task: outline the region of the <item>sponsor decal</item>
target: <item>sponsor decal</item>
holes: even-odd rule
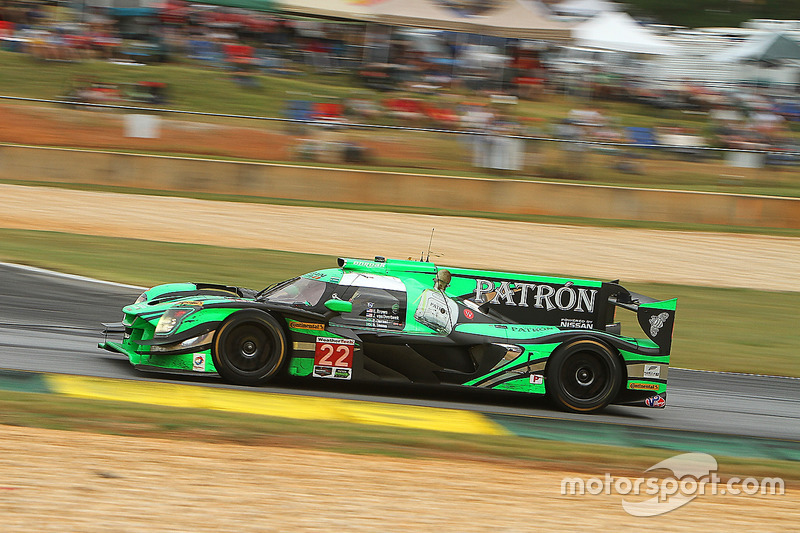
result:
[[[660,365],[655,365],[645,364],[644,369],[643,376],[646,378],[660,378]]]
[[[323,378],[351,380],[352,376],[353,357],[355,345],[355,341],[351,339],[317,337],[315,345],[314,367],[313,376]]]
[[[314,330],[319,331],[323,331],[325,328],[324,324],[318,323],[310,323],[294,321],[288,321],[289,328],[294,329]]]
[[[644,403],[648,407],[658,408],[662,408],[666,406],[666,400],[663,396],[656,395],[645,399]]]
[[[381,263],[366,261],[356,260],[349,263],[350,265],[363,267],[368,268],[385,268],[385,263]],[[345,269],[347,266],[345,264]]]
[[[352,368],[338,368],[326,366],[314,366],[313,375],[315,377],[330,379],[337,379],[350,380],[352,377]]]
[[[314,363],[315,367],[343,368],[352,369],[353,363],[354,346],[355,341],[351,339],[316,337]]]
[[[193,358],[193,364],[192,371],[205,372],[205,364],[206,358],[205,354],[196,354]]]
[[[564,328],[581,329],[593,329],[593,321],[585,319],[572,319],[562,318],[560,323],[560,327]]]
[[[183,301],[181,302],[177,302],[176,305],[185,306],[198,307],[202,307],[205,303],[201,301]]]
[[[474,318],[474,312],[469,309],[464,309],[463,313],[466,319],[471,320]]]
[[[333,368],[329,367],[315,366],[314,368],[313,375],[316,377],[331,377],[333,373]]]
[[[593,313],[598,290],[581,287],[574,287],[572,282],[567,282],[564,286],[511,281],[503,281],[497,282],[489,280],[477,279],[473,300],[478,303],[502,304],[512,306],[541,308],[550,311],[555,310]]]
[[[552,331],[554,328],[547,326],[516,326],[512,325],[509,329],[513,332],[526,333],[537,333],[547,331]]]
[[[637,390],[650,390],[657,391],[659,388],[659,384],[651,383],[628,383],[628,389]]]
[[[669,318],[669,314],[665,312],[653,316],[649,319],[650,327],[650,333],[651,337],[656,337],[661,329],[665,324],[666,320]]]
[[[371,327],[389,329],[402,329],[402,321],[394,307],[391,309],[385,309],[377,308],[373,302],[369,302],[367,308],[364,312],[366,326]]]
[[[531,374],[530,377],[530,384],[535,385],[540,385],[544,383],[544,376],[541,374]]]
[[[347,380],[351,379],[352,369],[348,368],[336,368],[332,377],[336,379],[347,379]]]

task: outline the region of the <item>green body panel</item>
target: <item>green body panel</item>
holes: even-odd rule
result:
[[[305,274],[299,277],[307,279],[317,280],[329,283],[338,283],[341,279],[343,271],[337,268],[332,268],[330,269],[324,269]]]
[[[288,371],[290,375],[300,377],[306,377],[311,375],[313,371],[314,361],[314,357],[307,357],[293,356],[290,360],[288,367]]]
[[[504,390],[522,392],[534,394],[544,394],[545,392],[544,384],[534,385],[530,383],[530,379],[526,376],[515,380],[502,383],[493,388],[497,390]]]
[[[566,278],[516,273],[489,271],[458,268],[450,268],[449,270],[455,279],[464,279],[459,277],[460,276],[494,277],[499,278],[511,278],[524,281],[550,283],[562,285],[571,282],[578,285],[594,287],[600,287],[603,282],[573,278]]]
[[[528,355],[530,360],[534,360],[548,357],[562,344],[558,343],[547,343],[545,344],[531,344],[521,345],[525,350],[525,354]]]
[[[669,360],[669,355],[651,355],[639,354],[626,350],[620,349],[619,352],[625,362],[629,364],[632,362],[647,361],[657,361],[663,364],[668,364]],[[641,343],[642,339],[636,339]]]
[[[231,302],[230,298],[215,295],[191,294],[185,297],[180,297],[179,293],[191,293],[197,289],[194,283],[175,283],[156,286],[145,292],[147,300],[123,308],[124,317],[122,323],[131,328],[131,334],[120,343],[110,342],[100,343],[100,347],[125,354],[134,366],[147,366],[179,371],[216,373],[210,349],[198,346],[198,350],[190,353],[163,353],[155,351],[153,347],[139,344],[139,341],[150,341],[157,337],[155,330],[161,316],[168,310],[175,307],[188,309],[192,311],[182,319],[170,335],[179,335],[191,329],[222,322],[239,309],[233,308],[214,308],[207,305]],[[175,300],[171,298],[161,303],[152,303],[163,296],[177,293]],[[213,328],[203,334],[213,334]],[[232,292],[231,296],[239,296]]]
[[[644,303],[640,305],[640,308],[656,309],[669,310],[675,311],[677,304],[677,298],[673,298],[673,299],[648,303]]]
[[[460,333],[465,333],[490,337],[498,337],[506,339],[507,337],[508,326],[496,324],[457,324],[454,330]]]
[[[480,383],[488,378],[498,378],[510,376],[509,371],[518,374],[520,365],[524,366],[527,364],[524,375],[526,380],[530,380],[530,374],[539,374],[543,375],[545,366],[545,361],[560,344],[558,343],[552,343],[548,344],[533,344],[517,345],[524,350],[519,356],[500,365],[485,375],[469,381],[464,384],[470,386],[480,386]],[[545,393],[544,384],[534,386],[529,383],[530,387],[526,389],[528,392],[541,393]],[[502,388],[499,386],[490,388]]]
[[[217,372],[214,368],[209,348],[201,351],[189,354],[142,354],[140,364],[145,365],[176,370],[203,372]],[[202,370],[194,368],[194,362],[198,355],[202,356]]]

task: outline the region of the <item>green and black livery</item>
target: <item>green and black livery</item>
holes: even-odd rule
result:
[[[233,384],[261,385],[280,373],[301,377],[358,381],[387,381],[466,386],[546,395],[563,409],[584,412],[598,411],[610,403],[664,407],[676,300],[658,300],[630,292],[617,283],[457,268],[441,268],[429,262],[376,259],[338,259],[338,267],[305,274],[257,292],[246,288],[196,283],[176,283],[152,287],[125,309],[122,323],[106,325],[106,338],[100,347],[126,355],[135,367],[147,370],[217,374]],[[616,316],[617,309],[633,311],[644,336],[624,336]],[[108,340],[113,333],[122,334],[122,340]]]

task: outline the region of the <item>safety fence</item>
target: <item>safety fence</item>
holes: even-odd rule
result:
[[[794,198],[800,197],[800,182],[796,179],[800,163],[799,137],[793,133],[788,136],[795,144],[772,146],[743,143],[740,148],[710,146],[701,136],[668,132],[655,136],[654,128],[626,127],[626,140],[593,139],[580,136],[580,124],[554,124],[555,135],[536,125],[496,128],[469,127],[463,121],[449,127],[424,125],[400,118],[393,124],[354,121],[326,108],[290,107],[300,101],[287,100],[286,116],[267,116],[174,109],[163,107],[7,96],[0,96],[0,100],[25,104],[4,106],[17,113],[13,127],[6,129],[0,143],[100,150],[287,164],[316,165],[374,171],[548,181],[656,189],[686,190]],[[35,129],[40,121],[47,133],[44,142],[15,131]],[[20,109],[33,107],[41,112],[27,115]]]
[[[109,109],[148,114],[166,114],[237,119],[315,126],[322,128],[345,128],[365,130],[389,130],[478,137],[498,137],[528,141],[551,143],[560,143],[590,147],[597,147],[637,149],[656,149],[664,152],[683,153],[690,151],[698,153],[735,153],[767,155],[779,154],[797,159],[796,163],[800,166],[800,149],[780,149],[763,147],[743,148],[708,146],[704,144],[693,144],[685,142],[670,143],[668,138],[666,142],[657,142],[654,138],[643,135],[648,128],[636,128],[632,133],[644,133],[633,142],[587,140],[546,136],[483,131],[476,129],[464,130],[398,125],[363,123],[316,117],[305,118],[277,117],[210,112],[152,107],[34,98],[0,95],[0,99],[34,103],[42,103],[84,108]]]

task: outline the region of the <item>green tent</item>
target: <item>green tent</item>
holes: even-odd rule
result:
[[[270,12],[279,10],[280,6],[273,0],[202,0],[196,3],[208,5],[214,5],[237,8],[246,9],[256,11],[268,11]]]
[[[774,63],[783,60],[800,60],[800,43],[784,34],[778,33],[771,33],[757,36],[742,44],[717,56],[717,60],[730,62],[741,61],[757,61]]]

